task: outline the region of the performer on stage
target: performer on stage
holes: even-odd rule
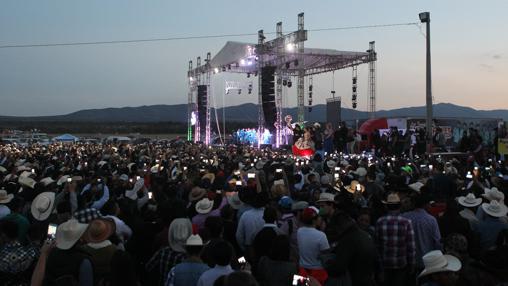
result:
[[[306,128],[305,128],[303,137],[299,138],[295,143],[292,148],[293,154],[297,156],[308,157],[310,157],[314,155],[315,151],[315,143],[312,141],[311,136],[312,138],[310,129]]]
[[[286,125],[284,126],[283,131],[284,138],[283,141],[284,144],[289,145],[293,144],[293,128],[291,123],[292,119],[292,116],[290,115],[286,115],[285,118]]]

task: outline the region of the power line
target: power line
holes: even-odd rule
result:
[[[70,46],[98,45],[121,44],[151,42],[171,41],[186,40],[202,39],[219,38],[234,37],[257,36],[257,33],[241,33],[239,34],[224,34],[212,35],[190,36],[160,38],[141,39],[123,40],[100,41],[80,42],[54,43],[25,44],[14,44],[0,45],[0,48],[4,49],[9,48],[24,48],[47,47]],[[375,25],[355,26],[313,29],[307,30],[313,32],[343,30],[363,29],[374,28],[381,28],[388,27],[418,25],[415,21],[408,23],[382,24]],[[277,32],[268,32],[264,34],[274,34]]]

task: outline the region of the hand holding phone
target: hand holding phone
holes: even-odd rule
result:
[[[295,286],[308,286],[309,284],[309,278],[304,277],[299,275],[293,275],[293,281],[292,285]]]
[[[51,240],[55,239],[56,232],[57,228],[57,225],[55,224],[49,224],[47,234],[48,238]]]

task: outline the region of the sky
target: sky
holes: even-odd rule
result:
[[[508,109],[508,38],[506,34],[506,16],[508,1],[432,0],[425,1],[389,0],[315,0],[259,0],[255,1],[225,0],[163,1],[107,0],[70,1],[66,0],[1,0],[0,5],[0,45],[103,41],[246,33],[255,33],[260,29],[269,32],[274,31],[276,22],[282,21],[284,33],[297,30],[297,13],[305,12],[305,29],[312,29],[399,23],[419,22],[418,13],[424,11],[431,12],[432,75],[434,103],[447,102],[479,109]],[[204,58],[208,51],[215,55],[227,41],[257,42],[257,36],[237,37],[123,44],[19,48],[0,48],[0,115],[51,115],[64,114],[84,109],[97,108],[186,103],[188,90],[186,75],[189,59],[194,61],[198,55]],[[376,41],[377,60],[377,110],[425,105],[425,37],[416,25],[370,29],[309,32],[306,47],[325,48],[348,51],[366,51],[369,41]],[[351,107],[351,70],[347,69],[314,77],[314,104],[323,104],[333,88],[341,96],[345,107]],[[250,96],[246,93],[223,95],[224,80],[248,81],[245,76],[221,74],[213,78],[214,106],[219,107],[257,101],[256,90]],[[367,110],[367,66],[359,66],[359,110]],[[285,90],[285,106],[296,105],[296,88]]]

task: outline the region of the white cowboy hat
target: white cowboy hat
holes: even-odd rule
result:
[[[425,266],[425,269],[419,274],[418,278],[434,273],[443,272],[449,272],[447,271],[455,272],[461,269],[461,264],[460,260],[455,257],[451,255],[445,255],[439,250],[433,250],[424,255],[422,259]]]
[[[397,193],[390,193],[387,197],[386,201],[384,200],[381,202],[384,204],[400,204],[401,202],[400,198]]]
[[[243,202],[241,201],[239,197],[238,192],[230,192],[225,194],[227,195],[226,196],[229,204],[232,208],[237,210],[241,208],[243,206]]]
[[[420,182],[416,182],[407,186],[409,187],[409,188],[417,192],[420,192],[421,187],[425,186],[424,185],[424,184]]]
[[[321,193],[318,200],[317,199],[316,203],[325,202],[329,202],[334,203],[335,201],[335,196],[334,194],[326,193]]]
[[[202,238],[197,234],[195,235],[191,235],[187,240],[185,245],[188,246],[204,246]]]
[[[214,202],[208,199],[209,198],[204,198],[199,201],[198,202],[195,207],[196,211],[200,214],[206,214],[210,212],[212,210]]]
[[[50,177],[46,177],[42,179],[41,178],[40,183],[42,183],[45,187],[49,185],[51,185],[49,184],[56,182]]]
[[[106,163],[107,165],[107,162],[105,161],[99,161],[97,164],[98,166],[102,168]]]
[[[360,167],[355,170],[357,171],[351,172],[354,174],[360,176],[358,177],[363,177],[367,175],[367,171],[364,167]]]
[[[168,234],[168,240],[170,248],[174,251],[181,252],[185,252],[184,247],[186,243],[188,238],[192,235],[192,225],[191,221],[187,218],[177,218],[172,221],[169,227]]]
[[[5,167],[1,166],[0,167],[0,172],[3,173],[7,172],[7,169]]]
[[[6,190],[4,189],[0,189],[0,203],[3,204],[9,203],[13,198],[15,196],[12,194],[8,194]]]
[[[43,221],[47,219],[53,211],[55,200],[55,192],[43,192],[36,196],[31,205],[31,213],[34,218],[39,221]]]
[[[488,200],[490,201],[495,200],[499,202],[503,202],[505,197],[504,194],[495,187],[494,187],[490,189],[486,188],[484,190],[485,193],[482,196]]]
[[[57,180],[57,185],[60,186],[65,183],[66,183],[68,178],[70,178],[70,176],[66,175],[65,175],[61,177]]]
[[[23,186],[25,186],[33,189],[35,187],[36,183],[36,181],[31,178],[27,177],[19,177],[18,182]]]
[[[480,198],[476,198],[474,194],[472,193],[470,193],[465,196],[461,196],[457,198],[458,203],[463,206],[468,207],[475,207],[481,204],[482,203],[482,199]]]
[[[75,219],[73,218],[58,226],[56,233],[56,247],[63,250],[67,250],[73,247],[75,244],[82,236],[86,231],[89,225],[80,223]]]
[[[495,217],[502,217],[506,215],[508,211],[508,208],[503,204],[502,204],[495,200],[493,200],[489,203],[483,203],[482,206],[483,211],[489,215]]]

